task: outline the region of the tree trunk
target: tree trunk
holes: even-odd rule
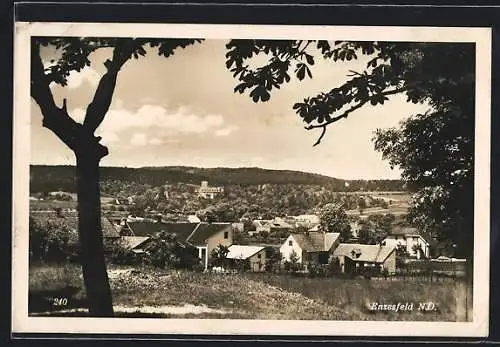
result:
[[[76,154],[77,162],[76,168],[77,182],[78,206],[78,228],[80,243],[80,256],[83,273],[83,278],[88,300],[90,316],[99,317],[113,316],[112,297],[105,262],[103,242],[101,220],[100,189],[99,184],[99,162],[101,157],[91,150],[81,150]]]

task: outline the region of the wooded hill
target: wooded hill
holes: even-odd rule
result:
[[[272,170],[253,167],[243,168],[205,168],[173,166],[165,167],[144,167],[138,168],[116,167],[101,167],[101,181],[120,181],[124,183],[131,182],[153,186],[176,183],[185,183],[199,185],[201,181],[208,181],[210,185],[218,186],[278,184],[294,184],[322,186],[333,191],[356,191],[360,190],[371,191],[398,191],[405,190],[402,180],[344,180],[317,174],[287,170]],[[30,192],[35,193],[53,191],[60,191],[75,192],[76,180],[75,166],[60,166],[30,165]],[[344,186],[346,182],[350,183],[348,187]]]

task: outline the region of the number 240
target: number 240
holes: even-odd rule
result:
[[[56,306],[65,306],[69,303],[68,302],[67,298],[54,298],[53,301],[53,305]]]

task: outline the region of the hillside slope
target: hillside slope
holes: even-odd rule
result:
[[[212,185],[244,185],[285,184],[320,185],[333,190],[342,191],[346,189],[345,182],[349,182],[349,190],[377,190],[387,190],[391,191],[402,190],[402,182],[398,180],[344,180],[317,174],[288,170],[272,170],[253,167],[239,168],[205,168],[174,166],[166,167],[147,167],[137,168],[115,167],[101,167],[101,181],[116,180],[124,182],[132,182],[154,186],[158,186],[168,183],[183,183],[198,184],[206,179]],[[30,173],[30,189],[32,193],[47,191],[55,191],[59,190],[75,192],[75,166],[56,166],[32,165]]]

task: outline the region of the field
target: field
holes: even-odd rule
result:
[[[328,278],[324,279],[304,278],[270,274],[236,274],[230,275],[166,270],[162,271],[149,268],[133,268],[109,266],[109,274],[117,316],[133,316],[191,318],[274,319],[353,320],[387,320],[454,321],[465,319],[465,307],[463,298],[465,290],[464,282],[450,280],[438,282],[431,282],[420,280],[407,281]],[[80,268],[76,265],[38,265],[30,266],[29,282],[30,292],[29,312],[33,315],[61,315],[66,316],[85,315],[85,301]],[[383,304],[414,303],[413,311],[371,311],[368,307],[375,302]],[[419,302],[434,302],[438,309],[427,312],[417,310]]]

